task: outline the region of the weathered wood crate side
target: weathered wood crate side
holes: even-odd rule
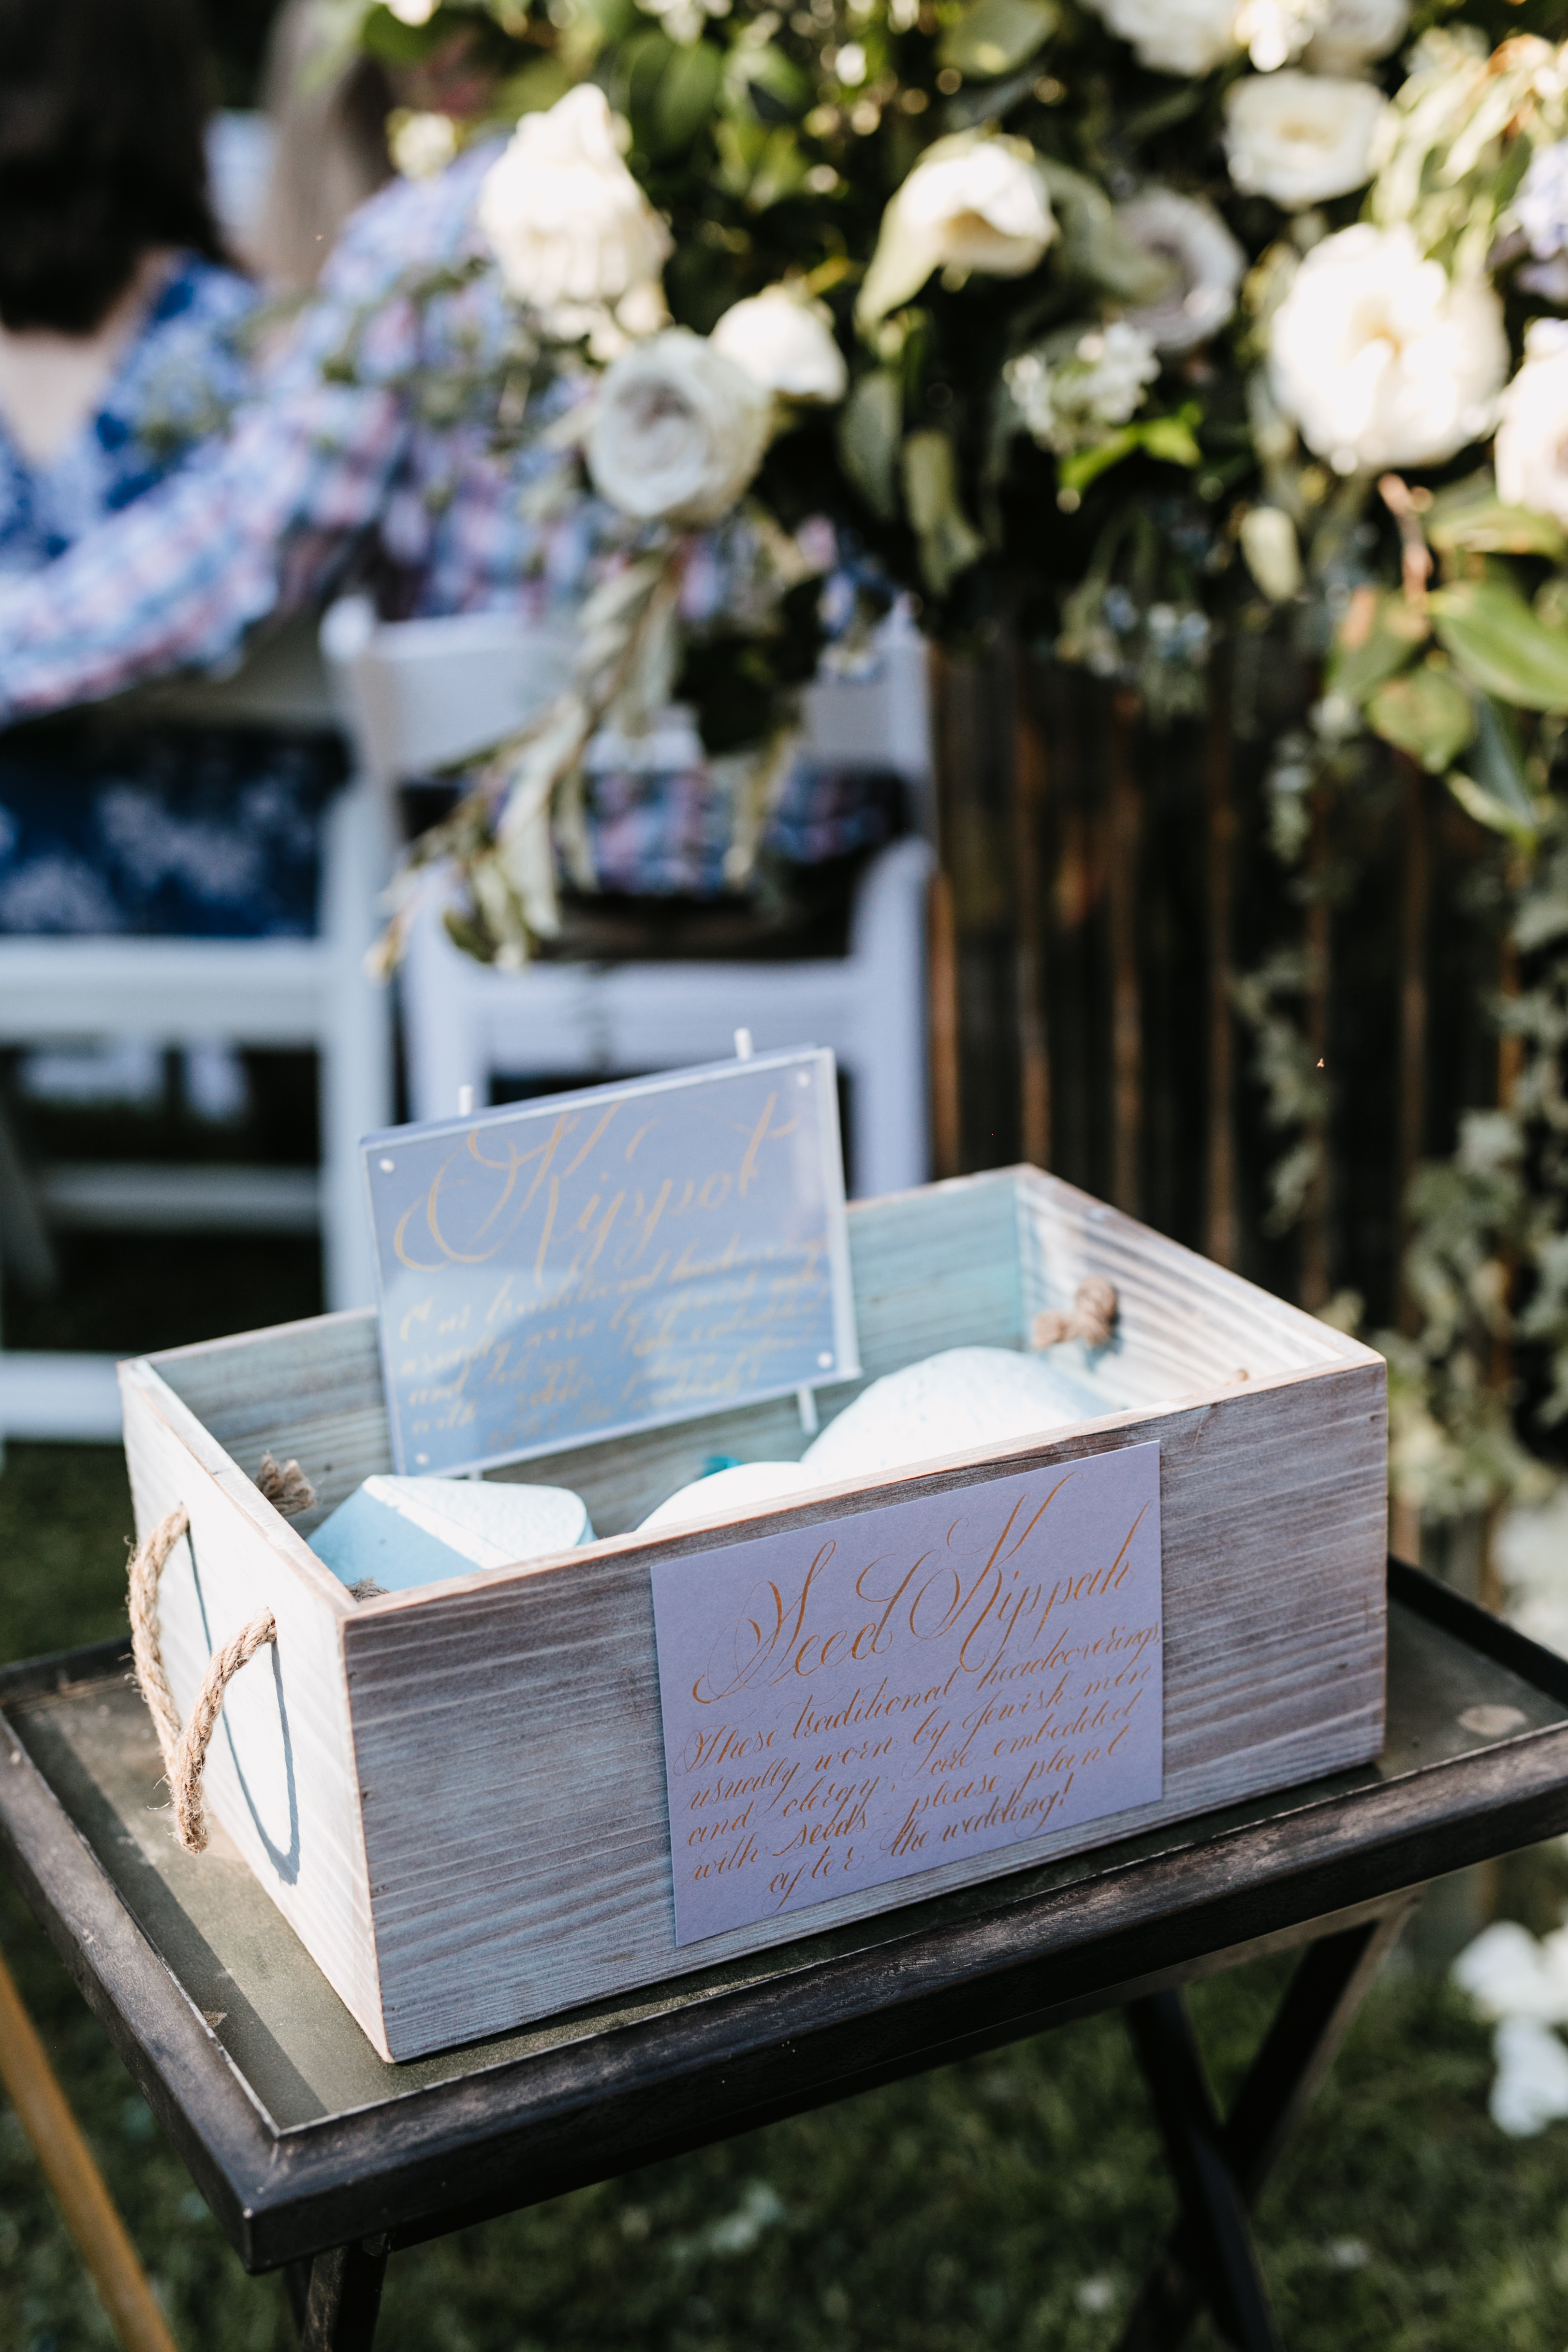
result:
[[[137,1492],[139,1527],[189,1496],[193,1464],[268,1538],[208,1616],[215,1639],[270,1601],[282,1569],[323,1608],[295,1670],[284,1629],[268,1712],[236,1705],[253,1666],[230,1694],[234,1744],[215,1781],[214,1807],[379,2049],[402,2059],[731,1956],[1367,1759],[1383,1743],[1385,1415],[1383,1360],[1051,1179],[1019,1170],[851,1209],[851,1247],[866,1377],[948,1345],[1020,1343],[1038,1306],[1068,1304],[1084,1273],[1106,1273],[1121,1295],[1121,1327],[1098,1376],[1109,1414],[1069,1436],[650,1541],[628,1535],[551,1562],[354,1605],[248,1483],[265,1450],[297,1454],[328,1508],[388,1460],[374,1316],[335,1317],[160,1358],[140,1378],[169,1437],[155,1482],[142,1470]],[[1166,1785],[1160,1803],[677,1951],[648,1570],[651,1559],[792,1528],[801,1536],[890,1498],[960,1486],[1153,1437],[1162,1444]],[[805,1443],[792,1401],[530,1463],[518,1475],[575,1486],[605,1537],[629,1527],[714,1452],[797,1455]],[[184,1704],[210,1649],[206,1626],[187,1608],[178,1694]],[[300,1862],[291,1881],[277,1866],[297,1822]],[[310,1803],[300,1806],[301,1743],[312,1748]],[[296,1673],[321,1723],[296,1723]],[[857,1393],[858,1382],[824,1393],[825,1420]],[[279,1726],[294,1750],[292,1799]]]
[[[402,2057],[504,2026],[1132,1833],[1141,1828],[1370,1759],[1384,1739],[1384,1372],[1380,1360],[1262,1382],[1237,1395],[1171,1413],[1130,1415],[1072,1437],[910,1479],[894,1478],[664,1541],[688,1553],[793,1526],[805,1547],[877,1502],[973,1484],[1153,1437],[1161,1443],[1164,1602],[1165,1793],[1161,1802],[678,1950],[676,1944],[648,1563],[662,1548],[629,1538],[527,1576],[466,1580],[413,1605],[372,1601],[343,1629],[389,2045]]]
[[[359,1811],[340,1627],[356,1605],[185,1406],[144,1362],[121,1366],[126,1449],[139,1536],[180,1504],[189,1515],[190,1531],[167,1559],[159,1588],[159,1629],[163,1661],[182,1718],[189,1716],[214,1648],[267,1607],[275,1614],[279,1638],[231,1683],[204,1773],[207,1804],[363,2029],[384,2053],[369,1882]]]

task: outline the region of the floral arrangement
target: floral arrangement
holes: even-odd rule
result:
[[[683,669],[680,577],[702,532],[734,551],[756,593],[728,658],[768,677],[744,732],[709,748],[743,760],[732,874],[741,885],[789,734],[789,691],[816,658],[821,586],[847,562],[918,596],[931,629],[956,636],[999,618],[1135,693],[1156,721],[1205,709],[1220,644],[1278,642],[1308,683],[1270,774],[1275,838],[1289,859],[1353,800],[1381,744],[1445,785],[1492,839],[1525,975],[1507,1019],[1521,1042],[1520,1083],[1420,1198],[1411,1262],[1425,1337],[1394,1343],[1410,1490],[1431,1502],[1496,1496],[1522,1475],[1506,1440],[1507,1396],[1477,1368],[1515,1325],[1552,1356],[1552,1414],[1568,1414],[1568,1119],[1557,1075],[1568,995],[1568,846],[1559,801],[1568,693],[1568,49],[1535,0],[806,0],[793,8],[730,0],[350,0],[358,38],[395,58],[463,39],[501,66],[500,116],[522,119],[486,188],[483,223],[514,299],[593,384],[567,417],[590,485],[626,523],[624,551],[585,613],[583,675],[527,742],[508,747],[464,822],[476,900],[505,953],[550,925],[550,819],[570,869],[574,776],[595,726],[643,724]],[[1321,1129],[1321,1091],[1299,1085],[1280,1118],[1299,1131],[1280,1167],[1280,1211],[1300,1203]],[[423,170],[487,126],[415,115],[394,126],[405,168]],[[1265,973],[1248,998],[1263,1029],[1280,1008]],[[771,662],[794,597],[793,658]]]

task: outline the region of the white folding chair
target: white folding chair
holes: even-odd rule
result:
[[[268,1049],[313,1047],[319,1057],[321,1152],[320,1171],[220,1166],[98,1166],[40,1171],[43,1210],[61,1222],[122,1230],[318,1230],[322,1236],[326,1300],[332,1308],[370,1304],[375,1290],[357,1147],[359,1137],[393,1116],[391,1018],[387,995],[363,970],[392,855],[388,812],[375,778],[361,772],[331,800],[325,818],[320,929],[311,939],[210,940],[173,937],[0,937],[0,1045],[143,1035],[172,1046],[218,1040]],[[337,725],[310,623],[276,634],[229,679],[183,680],[137,696],[129,707],[146,718],[314,728]],[[100,1439],[118,1437],[121,1424],[112,1357],[0,1349],[0,1438]]]
[[[465,1088],[482,1105],[496,1076],[538,1077],[637,1073],[729,1056],[737,1028],[749,1028],[757,1049],[809,1043],[832,1047],[851,1082],[851,1189],[867,1195],[921,1183],[929,1172],[924,905],[934,856],[921,833],[894,842],[868,860],[855,892],[847,955],[794,961],[542,961],[519,973],[481,966],[454,947],[440,920],[440,888],[428,892],[412,925],[400,983],[411,1110],[417,1118],[455,1114]],[[384,625],[359,602],[338,606],[323,625],[323,648],[363,761],[389,793],[399,782],[478,751],[553,694],[569,673],[573,638],[503,614]],[[806,695],[806,747],[816,758],[893,769],[905,778],[921,822],[930,824],[931,749],[925,646],[902,615],[885,630],[866,676],[824,677]]]

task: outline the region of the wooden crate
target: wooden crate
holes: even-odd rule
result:
[[[1108,1276],[1121,1298],[1117,1336],[1089,1376],[1108,1400],[1106,1413],[1063,1434],[652,1538],[623,1533],[714,1454],[797,1456],[805,1443],[794,1402],[771,1403],[537,1460],[510,1474],[582,1492],[603,1539],[556,1559],[356,1602],[302,1540],[320,1517],[391,1462],[373,1314],[342,1314],[140,1360],[121,1367],[127,1446],[139,1532],[183,1503],[192,1528],[165,1568],[160,1600],[163,1650],[182,1715],[189,1709],[214,1645],[269,1606],[279,1636],[231,1685],[207,1763],[208,1804],[379,2052],[400,2060],[1129,1833],[1148,1825],[1367,1761],[1381,1750],[1384,1713],[1385,1368],[1378,1355],[1058,1181],[1026,1168],[966,1179],[849,1208],[854,1280],[865,1378],[959,1344],[1022,1346],[1037,1310],[1068,1306],[1086,1275]],[[1163,1575],[1164,1794],[1159,1802],[677,1948],[649,1564],[787,1527],[829,1525],[872,1505],[1152,1440],[1160,1442]],[[286,1523],[252,1483],[266,1451],[298,1458],[320,1497],[313,1514]],[[829,1417],[858,1392],[848,1385],[821,1397]]]

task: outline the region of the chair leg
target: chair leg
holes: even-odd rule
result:
[[[330,1003],[323,1007],[320,1087],[322,1170],[321,1201],[325,1297],[331,1310],[372,1305],[376,1296],[369,1223],[358,1145],[362,1136],[389,1125],[393,1115],[393,1053],[390,991],[368,978],[363,963],[375,929],[374,890],[388,869],[390,852],[384,815],[374,786],[363,778],[347,788],[332,809],[329,830],[322,921],[340,955]]]
[[[926,893],[933,859],[927,843],[908,838],[883,851],[866,870],[857,896],[851,932],[851,961],[861,975],[858,1050],[851,1056],[853,1192],[864,1198],[911,1189],[927,1181],[931,1161],[925,959]]]

